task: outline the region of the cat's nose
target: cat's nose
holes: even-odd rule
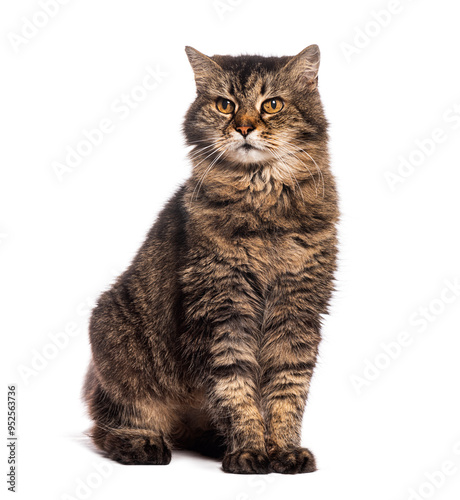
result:
[[[242,137],[246,137],[248,134],[254,130],[254,127],[250,126],[240,126],[236,127],[236,130],[244,136]]]

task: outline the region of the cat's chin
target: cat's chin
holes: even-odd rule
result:
[[[264,150],[250,146],[241,146],[234,150],[229,153],[228,155],[231,160],[243,164],[249,164],[260,163],[265,162],[273,158],[272,154],[268,150]]]

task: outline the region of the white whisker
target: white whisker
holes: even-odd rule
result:
[[[295,144],[292,144],[286,141],[284,141],[288,144],[296,148],[300,151],[305,153],[313,162],[321,178],[323,187],[323,199],[325,195],[325,188],[324,177],[321,170],[318,165],[317,163],[311,155],[305,150],[301,148]]]
[[[221,157],[226,153],[227,149],[225,149],[215,158],[214,158],[210,165],[207,168],[202,176],[200,180],[195,187],[190,200],[190,208],[193,201],[193,198],[196,191],[196,195],[195,199],[197,199],[200,190],[204,180],[206,176]]]
[[[277,147],[283,151],[288,155],[291,155],[298,159],[307,169],[313,179],[315,186],[316,196],[317,194],[317,186],[314,175],[311,171],[306,163],[296,155],[295,151],[297,151],[301,153],[305,153],[311,160],[315,166],[317,170],[322,182],[323,192],[323,199],[325,195],[325,191],[324,178],[322,172],[317,163],[314,159],[306,150],[301,148],[295,144],[288,142],[290,141],[282,140],[282,144],[273,144],[273,146]],[[296,148],[294,150],[291,148]]]
[[[318,189],[315,177],[311,171],[306,163],[302,161],[302,159],[297,156],[290,148],[286,147],[282,145],[277,146],[288,155],[293,156],[300,162],[305,166],[308,171],[309,172],[314,184],[315,188],[315,196],[319,195],[318,194]],[[284,143],[287,144],[289,143]]]
[[[296,180],[295,181],[298,187],[300,194],[305,206],[305,201],[302,190],[294,173],[293,171],[291,174],[291,169],[288,164],[286,164],[280,155],[277,154],[274,149],[269,148],[269,150],[276,159],[277,159],[284,165],[292,180]],[[294,176],[294,179],[293,178],[292,176]]]
[[[189,158],[192,160],[196,159],[198,157],[206,151],[216,146],[213,144],[208,146],[201,148],[197,149],[188,153]]]

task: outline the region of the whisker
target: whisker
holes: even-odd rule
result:
[[[291,143],[286,140],[282,140],[282,145],[278,144],[279,145],[275,145],[281,149],[283,149],[288,154],[293,156],[299,160],[307,169],[314,180],[316,193],[317,193],[317,187],[315,179],[313,174],[306,163],[299,158],[291,148],[295,148],[295,150],[299,152],[304,153],[309,157],[315,166],[317,170],[322,182],[323,194],[323,199],[325,195],[325,188],[324,177],[320,168],[315,160],[306,150],[301,148],[295,144]],[[283,146],[289,146],[284,148]]]
[[[212,155],[217,153],[220,151],[216,148],[213,148],[213,151],[208,155],[201,161],[195,166],[199,166],[204,161],[208,158],[212,156]],[[195,187],[191,197],[190,205],[190,207],[193,200],[193,197],[197,188],[198,184],[194,186]],[[207,174],[206,173],[206,170],[205,172],[203,175]]]
[[[301,148],[297,145],[296,144],[292,144],[286,141],[286,143],[296,148],[300,151],[305,153],[313,162],[321,178],[323,187],[323,197],[324,199],[325,192],[325,188],[324,177],[321,170],[318,165],[317,163],[311,155],[305,150]]]
[[[287,154],[293,156],[304,165],[310,174],[311,177],[314,183],[315,189],[315,196],[319,195],[318,194],[318,189],[315,177],[309,168],[307,164],[300,159],[292,150],[287,147],[285,147],[284,144],[290,144],[286,142],[281,145],[277,146]]]
[[[298,181],[293,171],[291,174],[291,169],[284,161],[281,157],[281,156],[276,153],[274,149],[269,148],[269,149],[274,157],[281,161],[283,165],[284,165],[292,180],[296,180],[295,181],[297,185],[304,204],[305,206],[305,198],[304,198],[302,190]],[[292,175],[294,175],[294,179],[293,179]]]
[[[200,180],[195,187],[190,200],[190,208],[193,201],[193,198],[196,191],[196,195],[195,199],[197,199],[200,190],[204,180],[206,176],[217,162],[227,151],[227,149],[224,149],[211,163],[207,168],[202,176]]]
[[[214,143],[210,145],[202,148],[200,148],[194,151],[189,152],[188,155],[191,160],[195,159],[205,152],[211,148],[215,147]]]
[[[207,159],[214,154],[220,151],[219,148],[214,146],[212,151],[206,157],[201,160],[198,164],[194,165],[194,168],[196,168],[200,165]]]

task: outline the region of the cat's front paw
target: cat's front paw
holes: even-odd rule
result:
[[[225,472],[240,474],[267,474],[270,470],[270,464],[269,459],[265,452],[247,449],[243,449],[235,452],[226,454],[223,459],[222,467]]]
[[[304,473],[316,471],[316,464],[314,456],[308,449],[297,447],[298,448],[282,449],[278,449],[270,452],[270,466],[272,471],[278,473],[289,474]]]

